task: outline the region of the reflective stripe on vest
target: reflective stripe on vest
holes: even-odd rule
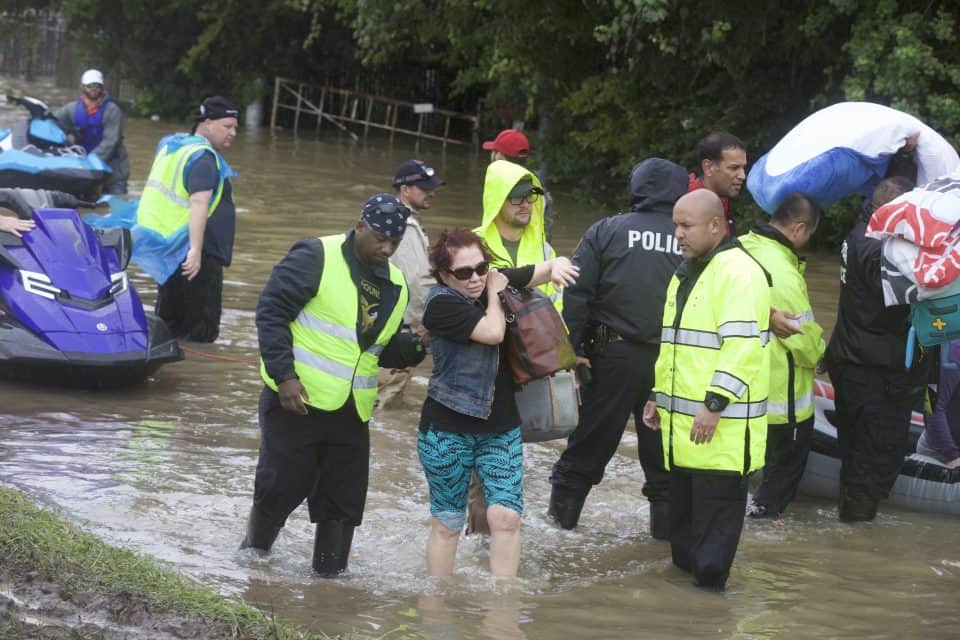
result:
[[[730,403],[721,413],[721,418],[746,419],[752,419],[764,416],[769,405],[766,400],[752,402]],[[694,417],[703,406],[703,401],[698,401],[676,397],[672,397],[659,391],[656,395],[657,406],[672,412]]]
[[[718,328],[717,333],[721,338],[738,337],[749,338],[756,337],[760,337],[760,331],[756,321],[732,321],[721,324]]]
[[[716,371],[711,381],[710,385],[722,388],[738,398],[748,391],[748,385],[740,379],[728,373],[721,371]]]
[[[308,404],[322,410],[333,411],[342,407],[352,395],[358,416],[365,421],[369,420],[375,403],[378,383],[379,357],[400,326],[408,295],[402,274],[395,266],[389,265],[390,281],[400,288],[400,296],[387,321],[374,343],[361,353],[356,327],[359,301],[359,294],[353,282],[349,265],[342,254],[346,235],[321,237],[324,251],[323,271],[316,295],[307,303],[290,326],[293,339],[293,350],[295,370],[310,399]],[[261,375],[267,385],[276,390],[277,386],[267,373],[261,359]]]
[[[190,196],[184,180],[184,171],[186,164],[194,153],[204,150],[213,152],[219,171],[222,167],[219,156],[208,143],[194,143],[185,145],[172,153],[166,153],[167,145],[163,145],[156,156],[138,205],[137,214],[137,223],[141,226],[155,231],[165,238],[189,224]],[[213,213],[220,201],[223,191],[223,178],[222,176],[208,206],[208,216]]]
[[[714,349],[719,349],[721,346],[721,338],[716,332],[701,331],[689,329],[678,329],[676,330],[671,327],[663,327],[661,335],[661,343],[666,343]]]
[[[814,393],[811,391],[796,399],[794,406],[796,413],[813,408],[814,403]],[[786,416],[789,410],[789,404],[785,402],[768,402],[767,407],[768,413]],[[798,414],[798,420],[800,419]]]

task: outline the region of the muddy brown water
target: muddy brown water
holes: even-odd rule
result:
[[[461,543],[454,577],[439,582],[424,575],[423,551],[428,529],[428,491],[415,451],[416,424],[429,370],[422,364],[407,407],[372,420],[371,484],[364,524],[357,530],[348,574],[334,581],[315,578],[310,571],[312,528],[303,508],[293,515],[267,559],[237,551],[250,502],[258,441],[255,403],[262,384],[253,365],[257,352],[253,314],[258,294],[272,266],[298,238],[342,231],[354,220],[365,197],[388,188],[393,168],[409,156],[424,158],[447,180],[424,222],[430,233],[455,224],[472,226],[478,221],[485,157],[454,148],[444,155],[438,147],[377,139],[359,145],[334,135],[296,140],[287,132],[243,129],[227,157],[242,176],[234,182],[239,218],[235,262],[225,273],[223,335],[215,345],[196,347],[182,363],[166,366],[144,384],[116,391],[80,392],[0,383],[0,480],[36,494],[106,540],[148,552],[223,594],[242,597],[266,610],[323,632],[434,638],[881,638],[923,633],[932,637],[956,637],[959,620],[955,595],[960,587],[960,542],[956,518],[884,507],[876,522],[860,526],[841,525],[831,502],[801,496],[780,521],[747,523],[726,594],[695,590],[688,576],[671,566],[668,545],[651,540],[634,435],[629,430],[601,485],[592,492],[577,531],[560,531],[545,522],[549,469],[561,450],[558,441],[526,446],[526,508],[520,577],[513,585],[495,585],[488,576],[485,542],[472,536]],[[126,137],[132,160],[132,191],[141,189],[158,138],[183,124],[130,120]],[[817,316],[830,330],[835,316],[838,262],[831,254],[812,258],[808,278]],[[601,213],[559,196],[555,246],[569,254],[585,227]],[[133,282],[151,304],[155,287],[137,272]]]

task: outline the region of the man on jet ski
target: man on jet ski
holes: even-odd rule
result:
[[[103,75],[99,70],[89,69],[81,76],[81,94],[80,98],[65,105],[55,112],[55,116],[62,129],[70,136],[73,142],[83,147],[88,154],[94,153],[109,166],[112,172],[103,188],[106,194],[122,195],[127,193],[127,182],[130,170],[127,153],[123,143],[123,114],[119,107],[105,92]]]

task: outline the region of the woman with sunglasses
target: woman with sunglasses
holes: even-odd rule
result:
[[[430,488],[432,521],[425,558],[429,575],[451,575],[460,534],[465,523],[468,487],[472,471],[481,478],[488,506],[487,517],[490,527],[490,565],[493,576],[515,577],[519,563],[520,541],[519,525],[523,507],[523,456],[517,406],[514,397],[516,388],[499,346],[505,337],[506,321],[498,295],[508,284],[518,287],[533,287],[549,281],[559,288],[574,282],[579,270],[566,258],[560,257],[524,267],[499,270],[490,269],[490,256],[480,237],[465,228],[444,231],[430,251],[432,273],[438,282],[426,296],[423,324],[430,333],[434,365],[419,425],[418,452]]]

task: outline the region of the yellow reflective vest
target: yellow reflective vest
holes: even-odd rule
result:
[[[803,274],[807,265],[788,244],[788,240],[768,223],[740,237],[741,244],[766,270],[772,278],[771,306],[775,309],[800,316],[799,322],[803,332],[782,340],[772,334],[769,346],[771,367],[767,414],[768,424],[783,424],[793,425],[814,416],[814,383],[815,369],[825,350],[822,328],[815,320]]]
[[[481,225],[474,230],[484,241],[492,256],[492,266],[500,268],[521,267],[542,262],[556,257],[556,252],[546,240],[544,221],[545,198],[542,196],[532,205],[531,220],[522,232],[515,264],[504,244],[495,221],[511,190],[524,178],[530,179],[535,186],[542,188],[542,184],[536,175],[520,165],[504,160],[497,160],[488,166],[485,177],[483,196],[483,216]],[[548,282],[537,287],[550,298],[558,312],[562,311],[562,292],[557,290],[552,283]]]
[[[669,283],[664,310],[660,352],[656,363],[654,392],[660,417],[665,461],[668,468],[731,472],[745,475],[763,466],[766,440],[766,409],[769,375],[768,330],[770,298],[768,282],[762,268],[737,244],[726,241],[708,256],[697,262],[684,261]],[[729,399],[729,403],[722,413],[713,439],[707,444],[695,444],[689,439],[694,416],[702,408],[707,390]]]
[[[318,291],[289,326],[292,334],[295,371],[310,399],[308,404],[321,410],[332,411],[341,408],[352,394],[358,415],[364,422],[370,419],[376,398],[380,355],[387,344],[400,327],[409,294],[401,272],[393,264],[389,265],[390,280],[401,289],[398,301],[374,343],[361,352],[357,331],[359,294],[351,276],[349,265],[343,256],[342,249],[346,234],[321,237],[324,254],[324,264]],[[261,357],[260,365],[261,377],[270,388],[276,391],[278,386],[268,374]]]
[[[216,159],[218,169],[221,173],[220,181],[212,196],[208,210],[208,216],[213,213],[223,194],[223,160],[209,143],[199,136],[168,136],[160,145],[138,204],[137,215],[137,223],[141,226],[155,231],[165,238],[189,224],[190,208],[189,195],[184,176],[187,162],[194,153],[202,150],[211,151]]]

